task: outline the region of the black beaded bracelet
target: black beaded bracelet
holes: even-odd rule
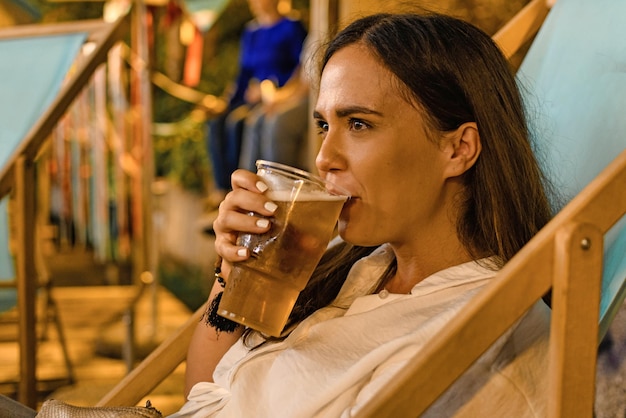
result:
[[[216,266],[214,271],[214,275],[215,279],[220,285],[223,288],[225,288],[225,280],[221,275],[221,268],[218,266]]]
[[[224,291],[220,291],[210,302],[207,306],[207,308],[203,316],[205,323],[215,328],[218,333],[223,331],[228,333],[232,333],[241,325],[229,319],[223,317],[218,314],[219,305]],[[225,287],[226,281],[221,275],[221,269],[218,262],[215,267],[214,274],[215,279],[223,289]]]

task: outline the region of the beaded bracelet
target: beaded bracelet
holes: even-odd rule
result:
[[[218,308],[224,291],[220,291],[210,302],[207,306],[206,310],[202,317],[207,325],[214,327],[218,333],[223,331],[228,333],[232,333],[241,325],[229,319],[223,317],[218,314]],[[215,265],[214,275],[215,279],[222,288],[225,288],[225,280],[221,275],[220,259]]]
[[[215,279],[220,285],[223,288],[225,288],[225,280],[221,275],[221,267],[217,266],[216,266],[214,271],[214,275]]]

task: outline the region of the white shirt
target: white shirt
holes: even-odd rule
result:
[[[304,321],[283,341],[266,345],[251,351],[240,341],[229,350],[218,365],[214,374],[215,383],[199,383],[193,388],[183,409],[172,417],[350,417],[385,384],[460,311],[463,306],[487,284],[495,273],[473,261],[449,268],[432,275],[416,285],[408,295],[392,294],[372,294],[393,256],[388,246],[383,246],[355,264],[335,301],[329,306],[319,310]],[[457,416],[500,416],[533,417],[545,416],[547,377],[547,354],[549,327],[549,310],[540,300],[517,324],[502,337],[427,411],[426,416],[438,417]]]

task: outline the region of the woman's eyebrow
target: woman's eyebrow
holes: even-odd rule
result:
[[[344,108],[340,108],[335,111],[336,115],[341,118],[347,117],[354,114],[368,114],[380,116],[384,116],[381,112],[374,110],[370,108],[359,106],[349,106]],[[314,111],[313,118],[319,119],[323,119],[322,115],[318,111]]]
[[[341,108],[337,109],[335,113],[339,117],[345,117],[349,116],[353,114],[368,114],[382,116],[382,113],[373,109],[365,107],[359,106],[347,106],[349,107]]]

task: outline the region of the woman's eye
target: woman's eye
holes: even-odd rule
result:
[[[316,122],[318,134],[322,134],[327,132],[329,127],[328,123],[322,120],[317,120]]]
[[[370,127],[369,124],[366,123],[361,120],[357,119],[350,119],[349,121],[350,129],[355,131],[359,131],[367,129]]]

